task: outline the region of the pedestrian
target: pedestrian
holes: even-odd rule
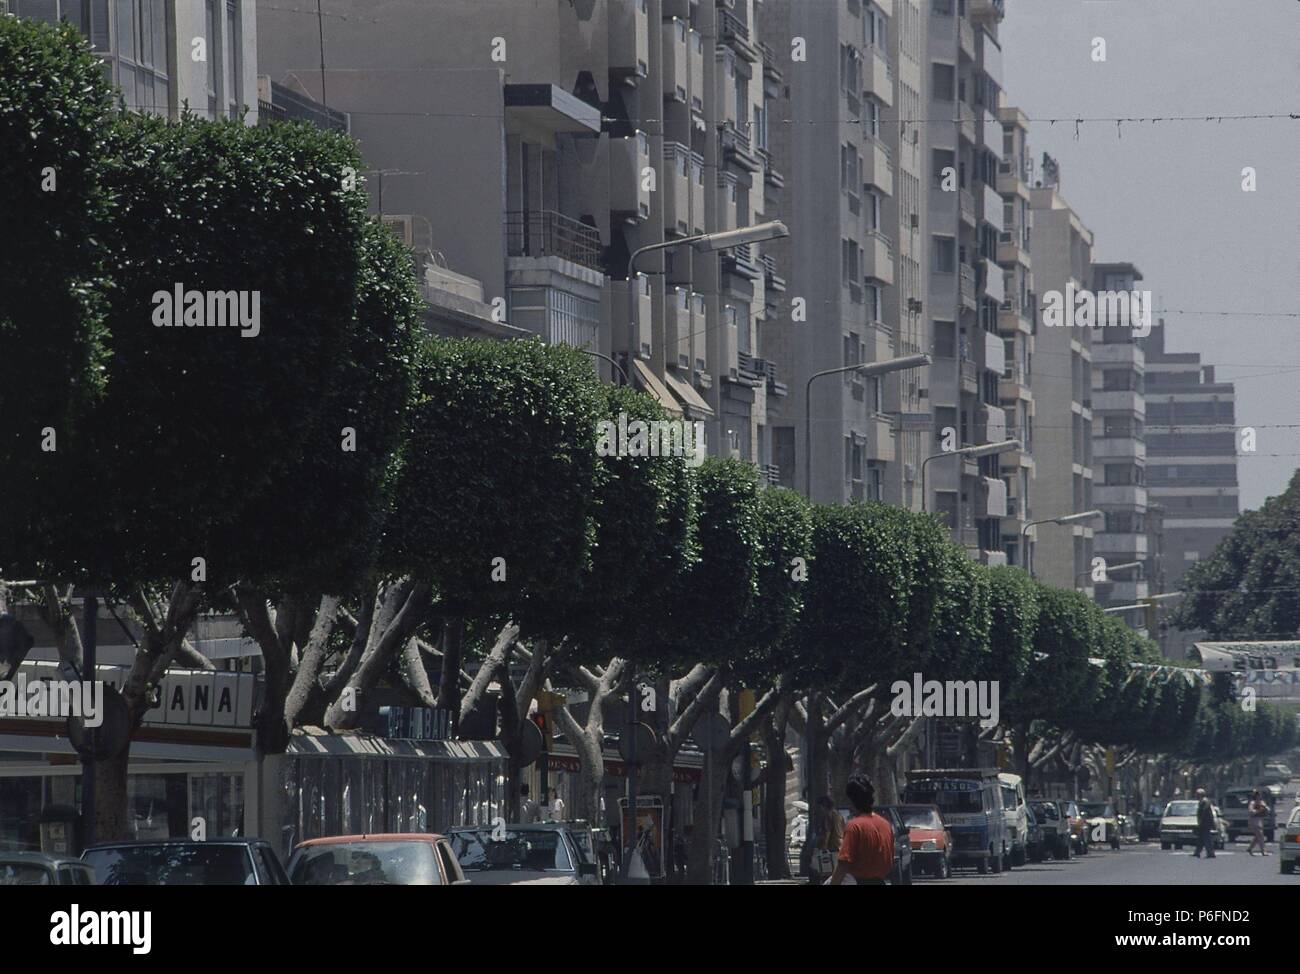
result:
[[[1262,793],[1258,790],[1254,790],[1248,809],[1249,813],[1249,824],[1252,834],[1252,840],[1248,848],[1248,853],[1254,855],[1254,847],[1258,843],[1261,856],[1268,856],[1263,828],[1270,809],[1263,800]]]
[[[522,784],[520,788],[520,819],[522,824],[531,824],[541,821],[540,807],[537,802],[530,797],[530,788],[528,784]]]
[[[836,809],[830,796],[822,795],[816,803],[814,854],[812,865],[816,877],[814,883],[824,882],[831,874],[842,843],[844,832],[844,820]]]
[[[1215,858],[1214,834],[1217,830],[1217,824],[1212,804],[1206,794],[1205,789],[1196,789],[1197,805],[1197,816],[1198,834],[1196,847],[1193,856],[1200,859],[1202,847],[1206,852],[1206,858]]]
[[[858,885],[885,885],[885,880],[893,867],[895,836],[891,823],[874,812],[875,789],[869,778],[863,775],[854,775],[848,782],[846,790],[855,813],[844,828],[837,865],[829,881],[830,885],[841,885],[846,876],[852,876]]]
[[[561,822],[565,821],[565,803],[557,791],[553,791],[550,806],[550,813],[551,821],[556,822]]]

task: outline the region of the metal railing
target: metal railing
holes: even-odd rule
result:
[[[554,210],[531,210],[526,211],[506,211],[504,219],[508,255],[534,257],[557,256],[592,269],[602,270],[602,247],[598,230]]]

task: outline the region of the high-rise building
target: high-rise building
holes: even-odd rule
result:
[[[157,113],[176,119],[184,110],[209,118],[244,115],[247,124],[256,124],[258,111],[257,86],[257,0],[9,0],[9,13],[50,23],[68,20],[87,37],[102,61],[106,76],[119,88],[121,100],[128,109]]]
[[[840,503],[855,499],[884,499],[885,468],[896,459],[893,419],[886,413],[886,385],[898,378],[864,378],[850,371],[809,380],[821,371],[889,359],[900,353],[895,245],[899,230],[898,180],[895,165],[899,126],[884,119],[895,114],[895,26],[890,14],[895,5],[870,2],[809,3],[798,0],[766,0],[759,18],[765,35],[783,40],[775,50],[784,85],[772,119],[771,156],[789,183],[773,213],[789,225],[792,236],[771,248],[789,290],[766,328],[764,352],[780,361],[791,395],[772,407],[773,441],[781,482],[801,489],[817,502]],[[919,209],[915,151],[909,146],[913,208]],[[902,380],[917,392],[920,382],[914,374]],[[898,4],[917,15],[917,5],[903,0]]]
[[[1035,341],[1033,380],[1036,434],[1034,440],[1036,474],[1033,488],[1034,520],[1050,519],[1093,510],[1092,328],[1075,324],[1072,298],[1090,283],[1093,235],[1061,195],[1059,166],[1045,154],[1040,174],[1030,192],[1033,233],[1033,268],[1041,318]],[[1062,524],[1044,523],[1028,530],[1036,537],[1032,563],[1037,577],[1048,585],[1092,593],[1090,574],[1095,521]],[[1048,319],[1048,304],[1066,308],[1062,320]]]
[[[1146,417],[1144,389],[1145,357],[1139,340],[1150,320],[1149,289],[1138,290],[1144,276],[1133,263],[1093,263],[1090,285],[1096,301],[1092,340],[1093,502],[1104,514],[1104,521],[1095,525],[1092,559],[1104,558],[1104,570],[1095,573],[1090,566],[1089,577],[1095,584],[1097,601],[1106,606],[1134,605],[1149,594],[1147,574],[1150,551],[1147,523],[1148,508],[1144,425]],[[1136,629],[1145,625],[1141,609],[1122,613]]]
[[[998,188],[1003,200],[1002,228],[998,240],[998,262],[1004,278],[1004,295],[998,317],[998,327],[1004,343],[1005,359],[999,386],[999,400],[1007,419],[1007,435],[1021,441],[1021,449],[1001,455],[1002,476],[1007,485],[1007,516],[1002,522],[1003,545],[1009,564],[1024,567],[1032,563],[1032,540],[1026,540],[1025,526],[1033,517],[1032,491],[1035,475],[1034,450],[1034,355],[1038,320],[1031,255],[1032,227],[1031,187],[1033,180],[1032,156],[1028,141],[1028,119],[1018,108],[1004,107],[998,112],[1003,126],[1002,160],[998,171]]]
[[[1164,591],[1176,591],[1186,570],[1209,553],[1230,532],[1240,510],[1237,462],[1238,436],[1235,414],[1235,384],[1217,380],[1214,366],[1203,364],[1199,353],[1168,351],[1166,325],[1161,319],[1141,342],[1146,361],[1146,402],[1147,484],[1152,504],[1163,508]],[[1170,631],[1163,643],[1167,655],[1181,659],[1196,634]]]
[[[320,19],[311,9],[265,8],[261,14],[261,58],[268,77],[350,116],[351,132],[361,142],[376,210],[430,262],[481,284],[483,300],[513,327],[614,358],[633,382],[678,416],[705,421],[711,453],[743,457],[777,480],[767,413],[768,398],[786,395],[762,331],[783,285],[766,242],[716,253],[675,246],[641,254],[629,280],[629,259],[640,247],[759,223],[774,216],[784,180],[769,156],[769,104],[782,80],[774,54],[760,39],[753,0],[715,5],[688,0],[579,0],[573,3],[516,3],[509,0],[396,0],[377,8],[360,0],[324,0]]]
[[[996,31],[1003,14],[1002,4],[993,0],[931,0],[925,20],[928,98],[922,137],[927,160],[928,213],[926,231],[929,260],[926,316],[930,324],[930,349],[934,360],[928,372],[928,396],[932,411],[934,438],[926,451],[933,456],[925,475],[928,509],[940,513],[953,528],[954,536],[972,555],[989,564],[1005,563],[1002,520],[1007,515],[1007,484],[1002,478],[1002,457],[939,456],[955,448],[1007,440],[1007,423],[998,386],[1006,364],[1005,344],[999,332],[999,313],[1006,297],[1003,269],[998,264],[999,235],[1003,232],[1004,202],[997,185],[1003,149],[1003,127],[999,116],[1002,82],[1002,59]]]

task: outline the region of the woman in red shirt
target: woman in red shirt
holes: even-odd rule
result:
[[[869,778],[863,775],[854,775],[848,782],[846,791],[855,813],[845,827],[837,865],[829,881],[830,885],[841,885],[846,875],[851,875],[859,885],[883,885],[893,865],[895,836],[890,822],[874,812],[874,787]]]

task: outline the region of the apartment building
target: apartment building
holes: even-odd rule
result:
[[[1147,486],[1152,506],[1159,505],[1163,514],[1164,577],[1162,591],[1176,591],[1188,567],[1211,553],[1216,545],[1229,533],[1240,511],[1237,463],[1238,435],[1235,417],[1235,384],[1216,380],[1214,365],[1202,364],[1200,353],[1167,351],[1165,321],[1159,320],[1140,343],[1146,358],[1146,404]],[[1162,642],[1167,656],[1181,658],[1198,634],[1171,630]]]
[[[1132,605],[1150,595],[1146,573],[1150,550],[1147,523],[1146,449],[1144,427],[1146,416],[1144,388],[1145,356],[1141,345],[1142,321],[1149,325],[1151,308],[1144,300],[1149,289],[1139,289],[1144,276],[1133,263],[1093,263],[1090,286],[1097,299],[1095,326],[1092,337],[1093,504],[1104,513],[1104,521],[1094,524],[1093,557],[1106,560],[1105,581],[1094,578],[1097,601],[1106,606]],[[1144,626],[1142,609],[1122,613],[1135,629]]]
[[[997,112],[1003,128],[1002,160],[998,170],[998,190],[1003,200],[1003,223],[998,239],[997,255],[1004,282],[1004,297],[998,313],[998,330],[1004,342],[1004,368],[998,385],[999,402],[1005,414],[1007,436],[1021,441],[1021,449],[1001,455],[1001,469],[1007,492],[1007,517],[1002,520],[1002,544],[1009,564],[1024,567],[1032,563],[1033,541],[1026,538],[1025,527],[1033,517],[1032,491],[1036,472],[1034,460],[1034,351],[1038,324],[1031,252],[1033,160],[1028,140],[1028,119],[1020,109],[1006,105]]]
[[[1034,520],[1052,519],[1093,509],[1092,328],[1075,326],[1072,316],[1054,325],[1045,315],[1049,295],[1063,301],[1069,287],[1076,294],[1090,282],[1093,236],[1061,194],[1059,165],[1044,154],[1040,174],[1030,192],[1033,245],[1033,269],[1041,323],[1035,336],[1033,383],[1036,434],[1034,440],[1035,479],[1033,489]],[[1066,524],[1044,523],[1028,529],[1035,541],[1031,566],[1038,578],[1050,585],[1094,594],[1089,574],[1096,521]]]
[[[129,109],[160,114],[176,119],[186,109],[205,118],[236,117],[244,111],[247,124],[257,124],[257,0],[8,0],[9,13],[50,23],[67,20],[87,37],[102,60],[106,77],[119,89],[122,102]]]
[[[783,83],[772,120],[771,157],[789,183],[771,214],[788,224],[792,236],[771,248],[788,291],[764,331],[764,355],[780,362],[791,394],[770,406],[774,449],[782,483],[802,490],[819,503],[841,503],[856,499],[885,500],[886,467],[896,460],[894,421],[886,409],[885,378],[864,378],[850,371],[809,379],[822,371],[897,357],[900,350],[895,250],[899,224],[895,163],[899,126],[884,120],[895,115],[895,4],[856,0],[816,3],[799,0],[766,0],[759,17],[764,36],[784,38],[775,52]],[[913,189],[918,188],[915,153],[908,151]],[[917,4],[898,0],[917,20]],[[913,392],[920,391],[918,378],[910,377]]]
[[[926,477],[927,508],[944,516],[959,543],[985,564],[1005,564],[1002,519],[1007,515],[1007,488],[998,454],[976,458],[950,454],[950,449],[1007,440],[1007,424],[999,389],[1007,357],[998,319],[1006,297],[1004,274],[998,262],[999,239],[1003,231],[1004,206],[998,185],[1004,138],[1001,119],[1002,57],[996,33],[1004,7],[994,0],[931,0],[925,24],[928,96],[922,137],[928,162],[926,232],[930,249],[926,309],[931,328],[928,386],[934,433]]]
[[[482,284],[482,299],[512,326],[615,359],[622,373],[676,414],[705,422],[711,452],[749,459],[777,480],[766,408],[788,390],[761,354],[763,325],[784,285],[763,243],[712,253],[674,246],[641,254],[629,278],[629,259],[641,247],[771,220],[784,180],[767,151],[769,103],[779,90],[780,72],[757,31],[756,0],[586,0],[519,4],[505,0],[396,0],[377,9],[359,0],[325,0],[319,20],[313,11],[268,8],[261,13],[263,72],[348,115],[369,166],[372,196],[382,173],[382,215],[441,267]],[[610,365],[593,357],[603,376],[615,377]]]

